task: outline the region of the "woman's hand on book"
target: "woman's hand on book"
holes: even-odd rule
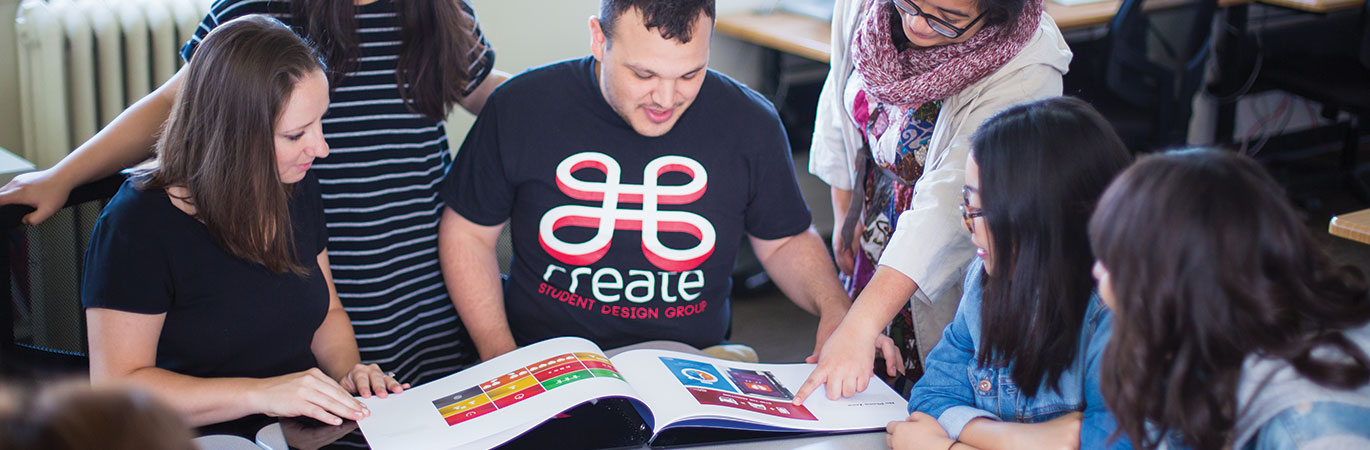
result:
[[[397,381],[392,374],[383,372],[377,364],[356,364],[340,382],[341,386],[350,393],[359,395],[364,398],[368,398],[373,394],[381,398],[387,398],[389,393],[400,393],[409,388],[410,384],[402,384]]]
[[[259,380],[259,388],[248,393],[248,400],[255,405],[255,410],[272,417],[309,417],[331,425],[340,425],[344,419],[359,420],[369,415],[369,410],[351,395],[336,381],[330,378],[316,367],[308,370]]]
[[[821,385],[826,385],[827,397],[833,400],[854,395],[865,390],[873,374],[873,368],[876,336],[867,334],[844,322],[828,339],[816,359],[818,365],[798,391],[793,404],[802,404],[807,397]],[[815,358],[811,357],[805,361],[812,363]]]
[[[914,412],[906,420],[890,422],[887,426],[886,444],[893,450],[945,450],[951,448],[956,441],[950,438],[939,422],[931,416],[922,412]]]

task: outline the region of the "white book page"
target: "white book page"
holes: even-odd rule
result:
[[[612,396],[636,398],[632,388],[619,377],[617,370],[592,342],[578,338],[556,338],[528,346],[463,371],[386,398],[359,399],[371,410],[371,415],[358,423],[372,449],[436,450],[457,448],[478,442],[494,445],[516,437],[560,412],[591,399]]]
[[[883,429],[888,422],[907,418],[907,402],[882,382],[873,379],[866,391],[848,399],[830,400],[820,391],[798,406],[792,404],[793,395],[815,368],[813,364],[753,364],[720,360],[703,356],[659,350],[634,350],[617,355],[612,360],[638,393],[639,398],[651,408],[656,420],[654,434],[673,423],[701,419],[730,419],[789,429],[825,431]]]

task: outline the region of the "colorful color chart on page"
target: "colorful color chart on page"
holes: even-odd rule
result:
[[[431,401],[450,426],[502,409],[542,393],[577,381],[598,377],[623,378],[604,355],[593,353],[578,352],[564,354],[541,361],[456,393]]]
[[[701,404],[752,411],[757,413],[800,420],[817,420],[809,410],[801,405],[796,406],[791,403],[793,396],[789,390],[779,382],[771,372],[732,368],[723,369],[710,363],[680,358],[659,357],[662,362]]]

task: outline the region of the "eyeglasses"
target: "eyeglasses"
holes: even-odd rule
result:
[[[965,226],[969,232],[975,233],[974,219],[985,216],[983,210],[979,208],[972,207],[969,200],[971,192],[978,192],[978,191],[966,185],[963,189],[963,201],[959,208],[964,221]]]
[[[937,17],[927,14],[920,8],[910,0],[891,0],[897,8],[906,14],[913,16],[921,16],[926,20],[930,28],[939,34],[948,38],[955,39],[960,37],[985,16],[983,12],[964,27],[959,28]]]

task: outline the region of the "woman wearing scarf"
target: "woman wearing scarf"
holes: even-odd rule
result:
[[[865,389],[873,369],[877,336],[885,329],[900,347],[901,367],[886,354],[886,372],[893,378],[897,369],[913,381],[922,375],[922,362],[955,314],[965,273],[974,251],[959,214],[970,137],[985,119],[1012,105],[1062,94],[1062,79],[1072,55],[1052,18],[1043,12],[1041,0],[838,0],[834,18],[831,70],[820,97],[809,170],[831,186],[836,223],[832,245],[847,288],[857,301],[817,356],[808,361],[820,364],[795,397],[797,404],[826,382],[828,398],[846,397]]]

